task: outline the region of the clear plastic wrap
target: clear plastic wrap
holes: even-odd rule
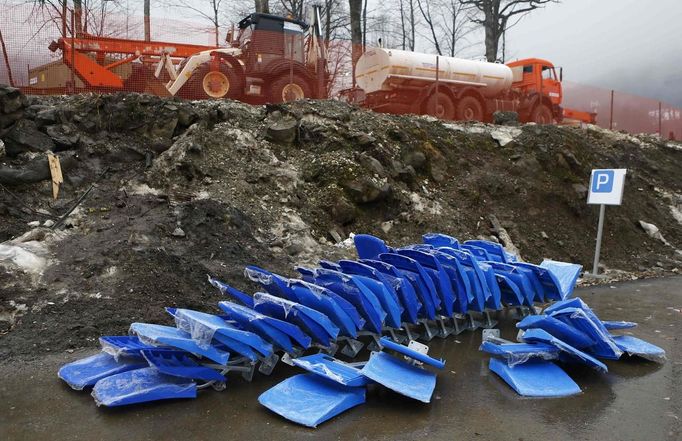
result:
[[[559,354],[558,350],[553,348],[549,348],[544,345],[540,345],[523,343],[496,344],[492,342],[484,341],[479,348],[480,351],[488,353],[495,357],[504,359],[510,368],[527,362],[532,359],[539,359],[548,361],[557,359]]]
[[[105,406],[112,407],[165,399],[196,398],[196,383],[189,380],[161,374],[155,368],[145,368],[126,372],[101,379],[93,388],[92,395],[97,406]]]
[[[198,320],[192,315],[193,311],[190,311],[182,309],[177,309],[174,316],[176,327],[181,330],[188,333],[195,342],[202,348],[207,348],[210,346],[215,334],[219,329],[219,327],[212,323]]]
[[[250,280],[254,282],[258,283],[264,286],[270,286],[273,282],[273,277],[271,274],[267,274],[263,272],[250,267],[246,267],[244,271],[244,275]]]
[[[270,303],[275,304],[283,308],[285,317],[288,317],[292,310],[296,305],[296,303],[265,293],[259,292],[254,294],[254,307],[266,303]]]
[[[582,265],[545,259],[539,266],[546,269],[552,273],[559,283],[559,286],[562,299],[569,297],[573,292],[578,278],[582,269]]]

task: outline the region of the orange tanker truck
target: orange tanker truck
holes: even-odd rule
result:
[[[347,100],[378,111],[393,113],[427,114],[443,119],[489,121],[495,111],[513,111],[518,113],[521,122],[533,122],[544,124],[563,122],[564,117],[588,123],[594,123],[595,114],[562,108],[562,69],[557,69],[550,61],[534,58],[520,60],[505,64],[477,61],[383,48],[374,48],[365,52],[359,59],[355,67],[356,88],[341,93]]]

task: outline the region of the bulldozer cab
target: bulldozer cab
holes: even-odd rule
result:
[[[305,63],[305,41],[308,25],[302,21],[266,14],[255,13],[248,16],[239,22],[239,29],[238,42],[246,62],[247,73],[267,72],[272,62],[284,60],[290,60],[300,63]]]

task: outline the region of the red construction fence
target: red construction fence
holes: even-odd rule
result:
[[[75,35],[96,45],[101,37],[130,40],[145,40],[145,19],[136,12],[128,13],[119,9],[111,13],[109,2],[102,0],[85,2],[90,8],[77,15],[69,8],[64,15],[60,0],[47,0],[44,7],[36,7],[34,2],[6,0],[0,1],[0,84],[12,83],[29,94],[60,94],[92,91],[107,92],[106,88],[92,88],[70,67],[80,62],[75,58],[66,61],[63,50],[50,51],[50,44],[62,38],[69,43]],[[682,139],[682,110],[664,102],[620,92],[564,81],[564,107],[595,113],[597,124],[602,127],[634,133],[658,134],[667,139]],[[223,25],[217,29],[209,20],[181,20],[160,15],[165,11],[153,11],[149,27],[151,42],[171,42],[189,52],[195,44],[197,52],[224,44],[229,27]],[[124,82],[124,90],[141,91],[163,95],[169,94],[162,82],[150,81],[158,60],[141,58],[137,59],[134,54],[118,53],[90,57]],[[332,77],[328,95],[333,98],[341,89],[352,86],[351,46],[347,40],[327,41],[329,71]],[[284,46],[293,59],[303,48],[293,43]],[[177,57],[172,61],[177,65],[181,59]],[[168,80],[163,72],[161,80]]]

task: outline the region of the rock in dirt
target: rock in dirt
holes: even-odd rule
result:
[[[6,157],[6,151],[4,142],[1,139],[0,141],[0,158],[3,158],[5,155]]]
[[[55,144],[49,136],[41,132],[33,121],[23,119],[15,124],[4,137],[7,155],[13,157],[26,152],[45,152],[54,150]]]
[[[186,237],[186,234],[182,228],[178,227],[177,228],[176,227],[172,233],[172,236],[180,238],[182,238]]]
[[[356,202],[362,204],[376,202],[387,199],[392,192],[392,188],[390,184],[382,184],[373,179],[366,177],[362,177],[343,184],[343,188],[347,191],[348,195]]]
[[[60,125],[54,125],[46,127],[46,133],[54,141],[56,145],[62,149],[68,149],[76,147],[80,138],[80,136],[74,127],[66,124],[62,124]]]
[[[18,89],[0,84],[0,136],[4,136],[12,125],[23,117],[25,108],[27,104],[27,99]]]
[[[667,245],[670,243],[664,238],[659,229],[656,225],[640,220],[639,224],[644,231],[646,232],[649,237],[656,239]]]
[[[515,126],[519,126],[519,116],[517,112],[509,111],[497,111],[493,113],[493,124],[498,125]]]
[[[272,123],[268,126],[267,133],[268,139],[276,143],[285,144],[291,144],[296,140],[300,123],[299,121],[293,118],[283,118]]]
[[[25,184],[40,182],[51,178],[50,168],[46,157],[39,157],[29,161],[20,168],[4,166],[0,166],[0,183],[11,186]],[[59,155],[62,172],[64,173],[76,165],[77,161],[73,155]]]

